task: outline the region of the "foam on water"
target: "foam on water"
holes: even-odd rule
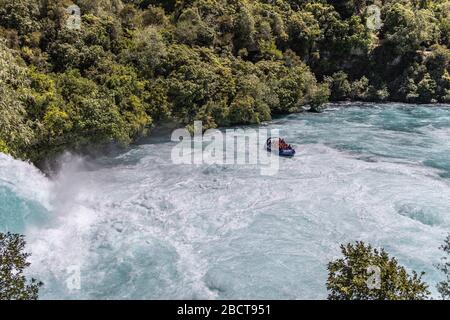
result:
[[[309,114],[293,115],[267,124],[273,128],[279,128],[289,141],[297,145],[298,155],[292,159],[280,159],[280,173],[274,177],[262,176],[258,168],[210,165],[173,165],[170,161],[171,143],[154,143],[137,146],[125,154],[88,163],[81,158],[66,157],[59,175],[50,182],[30,165],[0,155],[0,187],[9,192],[1,194],[11,205],[0,208],[0,228],[8,229],[13,219],[24,228],[33,257],[29,273],[45,282],[42,298],[170,298],[203,299],[226,298],[326,298],[326,263],[339,256],[339,244],[361,240],[386,249],[410,270],[424,271],[433,291],[440,275],[433,266],[442,256],[438,249],[450,227],[450,139],[450,109],[444,107],[364,106],[338,107],[321,115]],[[74,267],[81,270],[81,290],[71,290],[68,284]],[[22,218],[23,205],[31,215],[48,217],[38,221]]]
[[[39,225],[49,219],[48,210],[51,210],[51,195],[50,188],[51,182],[32,165],[28,163],[16,160],[9,156],[0,153],[0,232],[4,232],[8,231],[15,232],[23,232],[27,224],[32,224]]]

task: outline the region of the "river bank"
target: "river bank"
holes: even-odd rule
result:
[[[186,126],[180,122],[170,121],[165,122],[159,123],[152,126],[146,135],[138,137],[133,143],[126,147],[118,145],[117,143],[101,144],[96,144],[87,146],[81,150],[66,150],[58,154],[49,156],[32,163],[47,176],[51,176],[59,171],[61,167],[61,158],[66,153],[93,160],[100,157],[105,156],[114,157],[126,152],[131,149],[147,143],[164,142],[169,142],[171,134],[174,130],[187,127],[190,131],[193,124]],[[432,103],[416,104],[401,102],[395,102],[389,101],[385,102],[355,101],[340,101],[342,102],[327,103],[322,106],[319,111],[313,110],[307,106],[300,112],[288,114],[283,114],[275,115],[272,121],[285,118],[295,114],[306,113],[315,113],[320,114],[328,110],[329,111],[339,108],[352,107],[356,106],[362,108],[370,108],[374,106],[378,106],[397,104],[405,106],[415,106],[429,108],[445,108],[450,106],[448,104],[440,103]],[[257,128],[258,124],[248,124]],[[223,127],[218,130],[224,130],[228,127]]]

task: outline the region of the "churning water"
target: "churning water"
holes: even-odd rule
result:
[[[360,240],[385,249],[410,270],[426,271],[425,279],[435,293],[434,285],[442,278],[434,266],[442,254],[438,249],[450,227],[450,108],[445,106],[351,105],[331,107],[325,114],[297,114],[276,120],[266,125],[280,130],[288,141],[296,145],[298,153],[294,159],[280,159],[280,172],[274,176],[262,176],[259,169],[239,166],[197,165],[173,165],[170,160],[170,152],[175,143],[162,141],[139,145],[119,156],[87,161],[74,157],[62,158],[63,166],[57,176],[50,180],[29,164],[0,155],[0,230],[26,234],[32,264],[29,274],[43,281],[42,298],[226,299],[231,298],[326,298],[326,263],[340,255],[339,244]],[[79,290],[71,281],[78,269],[80,276]]]

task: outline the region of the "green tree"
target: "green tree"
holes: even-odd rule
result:
[[[426,73],[423,78],[418,84],[417,88],[417,92],[419,96],[420,102],[427,103],[431,102],[435,99],[434,98],[436,92],[437,86],[436,82],[432,79],[429,73]]]
[[[235,34],[236,52],[240,49],[250,49],[254,42],[254,37],[256,32],[255,25],[255,21],[253,16],[250,11],[247,7],[243,6],[238,14],[236,18],[234,36]]]
[[[236,94],[236,83],[233,77],[231,68],[226,59],[221,59],[214,55],[212,51],[208,49],[192,49],[186,46],[173,46],[170,50],[168,61],[168,69],[174,69],[168,77],[167,86],[167,91],[168,99],[171,104],[171,114],[183,123],[187,124],[199,118],[200,112],[205,119],[205,112],[216,110],[215,106],[220,105],[225,106],[230,104],[230,98]],[[217,119],[210,126],[223,125],[222,119]]]
[[[58,75],[56,82],[59,89],[59,94],[64,97],[65,103],[64,109],[69,116],[73,124],[70,134],[63,136],[64,140],[62,142],[57,136],[56,138],[67,147],[73,147],[77,148],[86,146],[90,143],[103,143],[116,142],[126,145],[130,143],[133,132],[128,131],[127,121],[124,115],[116,104],[114,98],[109,95],[104,89],[93,81],[89,79],[82,77],[79,71],[74,69]]]
[[[449,102],[450,100],[450,49],[444,46],[440,45],[436,45],[431,47],[432,51],[431,55],[427,57],[426,62],[426,68],[431,77],[436,85],[434,88],[435,94],[430,98],[436,99],[442,102]]]
[[[441,282],[437,285],[437,288],[443,299],[448,300],[450,300],[450,233],[445,240],[443,245],[439,248],[444,252],[445,256],[442,259],[440,264],[438,265],[438,269],[443,273],[446,278],[447,279]]]
[[[269,92],[268,86],[254,75],[250,75],[237,78],[237,93],[230,105],[229,118],[230,124],[242,124],[261,123],[259,122],[270,120],[271,118],[270,108],[265,99]]]
[[[439,23],[439,27],[441,31],[441,42],[442,44],[446,44],[448,46],[450,42],[450,1],[444,1],[443,3],[439,3],[435,5],[434,11],[437,19],[438,19]]]
[[[27,260],[30,255],[31,254],[24,252],[26,243],[23,235],[8,233],[0,233],[0,300],[34,300],[38,299],[39,288],[44,284],[33,278],[29,280],[24,276],[24,270],[31,265]]]
[[[313,112],[319,113],[324,111],[324,105],[329,101],[330,93],[329,85],[326,83],[322,83],[312,90],[311,94],[310,111]]]
[[[399,55],[410,53],[433,44],[437,43],[440,33],[437,21],[432,11],[426,10],[415,10],[407,6],[400,3],[396,3],[383,9],[384,23],[382,34],[388,45],[392,46],[394,54]]]
[[[134,36],[129,46],[120,53],[121,61],[126,64],[132,64],[143,78],[149,79],[155,77],[160,71],[161,65],[167,54],[167,50],[166,45],[158,29],[152,26],[149,26],[142,30],[137,30],[134,34]]]
[[[311,13],[317,21],[321,31],[320,39],[314,43],[315,51],[314,55],[316,58],[309,62],[314,72],[320,77],[332,74],[338,71],[351,72],[356,74],[364,72],[361,67],[367,65],[367,54],[372,41],[368,30],[360,17],[356,15],[346,19],[342,19],[339,14],[332,5],[320,2],[309,2],[304,6],[304,11]]]
[[[145,91],[146,81],[140,80],[135,70],[131,67],[104,61],[101,69],[102,71],[97,78],[97,82],[103,85],[103,87],[109,95],[114,100],[114,104],[118,106],[121,116],[125,120],[126,126],[126,130],[131,138],[137,137],[145,133],[145,130],[151,125],[152,121],[148,104],[146,102],[147,95]]]
[[[163,8],[150,5],[142,14],[142,18],[144,26],[155,25],[163,26],[167,24],[168,23],[168,19]]]
[[[350,83],[348,79],[348,75],[342,71],[333,74],[332,77],[326,77],[325,80],[329,85],[331,92],[331,99],[334,101],[341,101],[346,100],[350,96],[352,88]]]
[[[365,0],[327,0],[328,3],[332,4],[335,8],[340,14],[342,16],[345,18],[349,18],[353,15],[361,14],[369,1]]]
[[[288,25],[287,25],[289,37],[291,48],[295,50],[300,56],[304,57],[308,57],[312,50],[314,45],[320,38],[322,34],[319,24],[312,13],[308,12],[299,11],[292,14],[289,18]]]
[[[319,86],[314,75],[310,70],[309,67],[300,61],[297,56],[291,54],[285,56],[285,61],[262,61],[255,64],[262,73],[261,76],[268,89],[264,95],[264,101],[268,103],[273,114],[282,114],[302,111],[304,106],[310,104],[317,106],[327,101],[329,96],[328,86],[324,87]]]
[[[351,85],[351,90],[350,97],[355,100],[366,100],[368,96],[369,79],[364,76],[362,78],[358,80],[353,82]]]
[[[33,31],[37,31],[40,27],[38,21],[39,11],[39,7],[37,1],[21,0],[12,1],[6,0],[0,0],[0,26],[17,30],[19,34],[23,36],[30,35]]]
[[[7,48],[4,41],[0,40],[0,139],[3,145],[2,149],[15,156],[24,158],[26,149],[32,144],[35,135],[31,127],[30,122],[27,116],[27,111],[24,96],[24,89],[29,85],[29,80],[27,70],[16,57],[17,53]]]
[[[0,140],[0,152],[3,153],[8,154],[9,152],[9,150],[6,144],[3,140]]]
[[[329,292],[328,299],[333,300],[420,300],[428,298],[430,293],[427,286],[421,279],[422,275],[418,275],[414,270],[410,276],[406,271],[405,268],[399,265],[396,259],[388,256],[384,249],[379,250],[372,247],[361,242],[354,244],[349,244],[340,246],[343,257],[329,263],[328,268],[329,273],[327,283],[327,288]]]
[[[184,11],[180,16],[177,22],[176,29],[176,37],[180,43],[185,43],[191,45],[198,45],[209,46],[214,42],[215,36],[214,30],[210,29],[202,19],[197,9],[195,8],[189,8]]]

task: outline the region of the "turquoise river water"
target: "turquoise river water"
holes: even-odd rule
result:
[[[0,154],[0,231],[25,233],[31,264],[28,274],[44,281],[41,298],[102,299],[326,299],[327,262],[340,256],[339,244],[360,240],[385,249],[409,270],[426,271],[425,279],[436,297],[435,284],[442,278],[434,266],[442,255],[438,248],[450,230],[450,106],[410,106],[398,104],[350,104],[332,106],[323,114],[302,113],[277,119],[261,127],[280,129],[283,136],[297,147],[298,154],[293,159],[280,159],[279,173],[273,176],[262,176],[259,169],[248,166],[194,165],[175,165],[170,160],[171,150],[175,143],[164,137],[140,144],[121,154],[90,160],[68,155],[61,157],[61,170],[50,180],[30,164]]]

